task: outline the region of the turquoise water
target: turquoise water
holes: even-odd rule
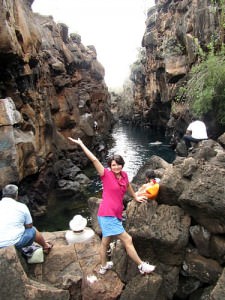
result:
[[[128,125],[118,124],[114,127],[108,146],[110,148],[108,155],[115,153],[122,155],[125,161],[124,169],[128,174],[129,180],[131,181],[139,169],[153,154],[161,157],[168,162],[172,162],[175,157],[175,153],[169,146],[166,138],[159,134],[153,133],[147,128],[135,128]],[[53,190],[53,192],[49,200],[48,207],[48,213],[44,216],[36,218],[34,222],[38,229],[42,231],[55,231],[68,229],[69,221],[77,214],[81,214],[89,220],[89,212],[87,206],[87,199],[92,196],[100,197],[101,191],[101,184],[97,175],[94,169],[90,168],[89,170],[86,170],[86,174],[92,179],[92,183],[88,189],[86,194],[79,197],[69,198],[57,198]]]

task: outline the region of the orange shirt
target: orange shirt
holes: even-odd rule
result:
[[[156,199],[157,196],[159,191],[159,184],[154,181],[151,180],[149,183],[142,185],[140,189],[137,192],[137,196],[143,196],[147,198],[148,199],[152,200]]]

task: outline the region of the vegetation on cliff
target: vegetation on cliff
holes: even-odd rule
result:
[[[211,41],[208,45],[206,51],[199,45],[196,39],[196,43],[198,50],[198,63],[193,66],[188,76],[188,80],[179,89],[176,98],[176,102],[185,103],[193,114],[199,117],[207,114],[213,111],[217,123],[225,126],[225,53],[224,40],[225,18],[225,0],[218,0],[218,7],[215,7],[214,15],[219,9],[220,13],[218,31],[211,37]],[[216,3],[216,1],[212,1],[212,5]]]
[[[187,83],[185,87],[181,87],[176,98],[177,102],[186,102],[190,109],[195,115],[199,117],[212,111],[216,112],[215,113],[216,121],[221,124],[225,124],[225,62],[224,49],[217,54],[210,52],[208,56],[197,65],[193,67],[190,73],[191,79]]]

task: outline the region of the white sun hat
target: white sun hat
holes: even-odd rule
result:
[[[86,227],[83,231],[79,232],[75,232],[71,230],[66,231],[65,237],[68,244],[80,243],[84,242],[88,242],[93,238],[95,234],[93,230],[90,228]]]
[[[87,219],[83,217],[80,215],[75,215],[71,221],[69,222],[69,226],[71,230],[76,232],[77,231],[85,230],[83,229],[86,227],[87,223]]]

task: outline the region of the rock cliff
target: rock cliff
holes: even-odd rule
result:
[[[127,204],[124,213],[126,221],[126,229],[132,236],[135,247],[141,258],[154,264],[156,268],[154,272],[144,276],[140,274],[136,265],[128,256],[119,240],[115,238],[110,245],[110,254],[114,263],[113,269],[108,271],[105,275],[98,274],[99,267],[100,230],[97,223],[97,210],[101,199],[91,197],[88,202],[92,217],[92,226],[96,233],[92,238],[85,242],[67,245],[64,231],[48,233],[43,233],[46,239],[52,242],[54,246],[49,254],[45,256],[45,260],[43,264],[30,265],[11,247],[0,249],[0,272],[5,275],[0,277],[0,299],[77,299],[96,299],[101,300],[105,299],[137,300],[135,299],[176,300],[223,300],[225,295],[224,281],[225,277],[224,267],[225,259],[225,227],[224,223],[225,215],[224,182],[225,168],[225,134],[219,138],[220,144],[212,140],[202,141],[185,157],[179,157],[171,164],[156,156],[152,156],[148,161],[139,171],[132,184],[138,187],[144,182],[145,171],[149,168],[153,168],[160,179],[160,189],[157,200],[150,200],[146,203],[138,203],[127,197]],[[6,283],[10,281],[10,289]]]
[[[69,143],[67,137],[70,136],[83,138],[88,145],[97,145],[99,140],[107,134],[112,124],[112,116],[108,106],[109,93],[104,81],[104,68],[97,59],[97,54],[94,46],[84,46],[81,42],[81,37],[77,34],[68,34],[68,27],[64,24],[56,24],[51,16],[43,16],[33,13],[31,7],[33,1],[9,0],[0,2],[1,7],[0,18],[0,112],[0,134],[1,138],[0,153],[1,164],[0,189],[8,182],[20,183],[29,181],[29,185],[38,199],[43,202],[50,187],[55,184],[55,177],[54,164],[61,159],[62,164],[69,160],[68,153],[76,148]],[[80,166],[85,165],[86,161],[81,159],[76,151],[73,160],[80,162]],[[98,124],[98,140],[93,125],[95,120]]]
[[[200,46],[203,53],[208,51],[208,45],[213,41],[218,46],[224,39],[224,33],[221,29],[221,15],[223,12],[220,5],[224,5],[222,1],[200,0],[202,1],[188,0],[173,1],[169,0],[156,0],[154,7],[150,8],[147,14],[146,25],[146,29],[142,41],[142,45],[145,52],[142,56],[133,66],[131,74],[131,79],[134,85],[133,98],[134,96],[134,105],[132,118],[135,124],[145,124],[151,128],[165,131],[168,125],[169,129],[168,134],[176,127],[182,136],[187,125],[190,120],[190,116],[187,111],[182,111],[183,115],[179,123],[176,125],[177,117],[176,110],[180,109],[173,106],[175,102],[178,90],[185,82],[193,65],[199,62],[200,57],[199,52]],[[208,120],[208,124],[212,123],[212,120]],[[215,133],[217,128],[214,125]],[[169,121],[171,117],[174,121]],[[220,134],[224,131],[219,130]]]

